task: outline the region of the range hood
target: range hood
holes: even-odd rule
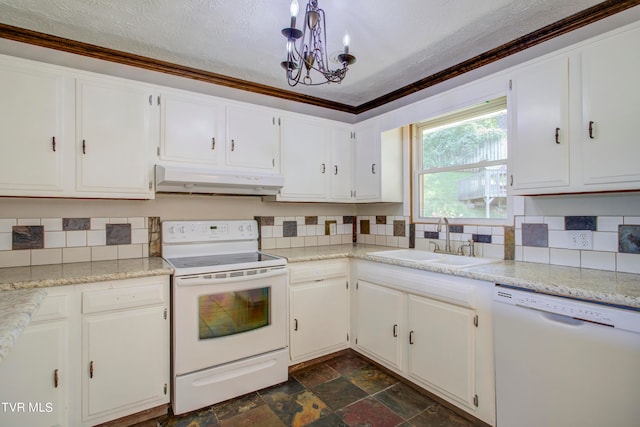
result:
[[[210,169],[177,167],[162,165],[155,165],[156,192],[202,193],[209,194],[263,195],[277,195],[284,184],[284,177],[279,175],[240,171],[223,171]]]

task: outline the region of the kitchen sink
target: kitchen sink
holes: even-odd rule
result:
[[[410,249],[393,250],[373,252],[369,253],[369,255],[398,260],[403,261],[410,261],[422,264],[430,264],[436,266],[444,266],[452,268],[463,268],[486,264],[501,261],[496,258],[473,257],[451,254],[446,254]]]
[[[386,251],[370,252],[368,255],[376,256],[393,259],[407,261],[413,261],[420,262],[434,260],[441,258],[443,255],[431,252],[409,249],[399,249],[397,250],[390,250]]]

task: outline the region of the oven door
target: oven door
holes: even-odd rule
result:
[[[173,329],[174,375],[180,375],[265,353],[287,347],[287,267],[274,267],[194,276],[176,277],[173,284]]]

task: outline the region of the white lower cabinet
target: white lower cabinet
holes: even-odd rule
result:
[[[0,402],[4,405],[0,409],[0,425],[9,427],[18,426],[48,427],[53,426],[67,426],[69,413],[69,397],[72,389],[69,358],[69,307],[70,293],[58,290],[53,295],[49,295],[41,305],[39,312],[35,314],[30,324],[19,338],[14,347],[0,366]]]
[[[133,414],[169,403],[169,357],[170,353],[169,330],[169,276],[150,277],[48,288],[48,295],[15,346],[0,366],[0,383],[11,387],[0,387],[0,401],[14,404],[15,411],[0,409],[0,426],[91,426]]]
[[[128,415],[169,402],[169,363],[168,276],[159,277],[109,282],[93,285],[93,289],[82,289],[82,347],[81,354],[82,416],[83,424],[92,425]]]
[[[408,375],[419,383],[435,388],[470,407],[474,406],[475,386],[475,331],[474,320],[476,315],[474,310],[414,295],[407,295],[409,320]]]
[[[335,260],[298,263],[290,265],[290,354],[291,364],[301,362],[347,348],[349,344],[349,303],[348,260]]]
[[[357,347],[365,353],[383,362],[386,366],[390,366],[399,370],[403,369],[402,360],[402,350],[404,343],[400,336],[403,332],[401,328],[403,323],[403,306],[404,294],[396,290],[368,282],[364,280],[358,280],[356,296],[357,300],[357,323],[358,327],[357,342]]]
[[[495,391],[491,305],[492,284],[478,281],[408,268],[357,260],[354,274],[357,280],[354,292],[355,306],[354,349],[414,383],[490,425],[495,425]]]

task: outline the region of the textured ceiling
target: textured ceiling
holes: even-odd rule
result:
[[[351,52],[358,57],[342,84],[288,88],[280,63],[285,57],[285,40],[279,31],[289,24],[289,0],[0,0],[0,22],[6,24],[179,64],[354,106],[367,102],[599,3],[598,0],[318,0],[318,5],[326,11],[328,52],[340,51],[345,31],[351,36]],[[302,12],[307,1],[299,0]]]

